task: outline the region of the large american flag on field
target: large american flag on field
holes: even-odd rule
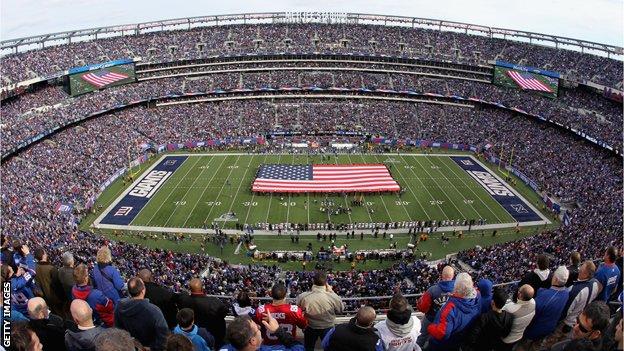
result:
[[[551,93],[554,91],[552,89],[529,73],[523,73],[511,70],[506,72],[508,76],[518,84],[522,89],[526,89]]]
[[[392,192],[400,190],[400,186],[393,178],[386,166],[382,164],[325,165],[303,165],[270,164],[261,166],[252,185],[252,191],[259,192],[294,193],[299,192],[384,192],[388,191]]]
[[[106,70],[102,70],[97,72],[84,74],[81,78],[91,84],[99,88],[127,78],[130,76],[124,74],[112,72]]]

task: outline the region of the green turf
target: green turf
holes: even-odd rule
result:
[[[322,223],[329,220],[333,223],[343,223],[430,220],[456,220],[485,218],[488,223],[514,223],[513,218],[476,182],[447,156],[377,155],[338,155],[322,162],[320,156],[309,157],[305,155],[222,155],[193,155],[185,161],[151,199],[132,222],[132,226],[179,228],[200,228],[213,222],[225,213],[234,212],[239,223]],[[258,195],[249,190],[260,164],[271,163],[302,164],[328,162],[340,164],[359,163],[385,163],[390,165],[392,174],[406,192],[400,196],[396,194],[365,195],[363,207],[354,207],[350,205],[353,196],[297,195]],[[328,199],[335,204],[351,207],[353,212],[329,216],[320,210],[320,202]],[[227,222],[226,227],[233,227],[235,222]]]

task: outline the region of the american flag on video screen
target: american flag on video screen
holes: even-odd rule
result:
[[[129,77],[128,75],[103,70],[97,72],[84,74],[84,75],[80,77],[84,80],[97,87],[100,88],[106,85],[125,79]]]
[[[283,193],[300,192],[367,192],[400,191],[400,185],[395,181],[385,165],[379,164],[333,165],[300,165],[270,164],[261,166],[253,183],[252,190],[259,192],[279,192]]]
[[[552,89],[529,73],[522,73],[514,71],[507,71],[507,75],[523,89],[527,89],[531,90],[542,91],[552,93],[553,91]]]

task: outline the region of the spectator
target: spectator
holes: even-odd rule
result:
[[[223,345],[225,330],[225,318],[227,314],[227,307],[217,298],[206,296],[203,290],[201,280],[194,278],[189,281],[191,295],[185,295],[180,297],[180,308],[192,308],[196,317],[195,324],[206,329],[215,339],[215,344],[217,348]]]
[[[608,306],[602,301],[594,301],[586,306],[581,314],[577,318],[573,328],[572,339],[564,341],[554,345],[550,350],[553,351],[573,351],[577,350],[596,351],[606,350],[611,344],[611,340],[604,334],[609,324],[610,312]]]
[[[432,323],[441,307],[444,305],[451,295],[454,288],[455,281],[454,278],[455,272],[454,268],[447,264],[443,269],[438,283],[427,290],[418,301],[417,306],[419,311],[425,314],[422,323],[420,334],[417,341],[420,346],[424,347],[429,339],[429,335],[427,329],[428,325]]]
[[[104,293],[116,306],[122,295],[122,290],[124,286],[124,282],[119,272],[112,264],[112,257],[110,249],[104,245],[97,251],[96,262],[92,272],[93,276],[94,286]]]
[[[259,324],[266,313],[270,313],[273,318],[275,318],[282,328],[287,332],[292,334],[293,338],[297,339],[297,327],[304,331],[308,323],[302,311],[297,305],[291,305],[285,300],[287,291],[285,285],[281,283],[273,284],[271,291],[272,302],[260,306],[257,308],[254,320]],[[277,339],[272,335],[266,333],[266,329],[262,328],[262,335],[265,345],[277,344]]]
[[[304,341],[305,349],[309,351],[314,349],[317,339],[323,340],[328,331],[335,325],[336,314],[343,312],[343,304],[341,299],[337,294],[333,292],[332,288],[327,282],[327,276],[325,272],[319,270],[314,273],[313,284],[311,291],[301,293],[296,300],[296,304],[302,308],[308,321],[308,326],[304,331]]]
[[[76,283],[73,276],[74,268],[74,263],[75,263],[73,254],[70,252],[64,252],[62,255],[62,262],[63,266],[58,270],[58,276],[62,286],[64,294],[63,299],[65,302],[65,306],[64,308],[65,312],[69,311],[69,304],[72,299],[72,288]]]
[[[28,268],[31,266],[19,266],[15,272],[9,264],[3,264],[0,272],[3,281],[11,281],[11,307],[24,315],[28,314],[27,304],[28,300],[34,297],[33,288],[35,287],[34,278],[34,263],[32,268]]]
[[[479,292],[475,289],[471,276],[467,273],[462,272],[457,275],[452,296],[447,301],[438,312],[433,322],[428,326],[427,330],[431,337],[427,350],[458,350],[466,332],[477,318],[480,314],[481,308],[480,296]]]
[[[338,325],[327,332],[322,341],[322,346],[325,351],[382,351],[384,350],[382,341],[376,333],[373,327],[376,316],[375,310],[369,306],[363,306],[357,312],[356,317],[352,318],[349,322]]]
[[[215,341],[213,336],[204,328],[200,328],[194,324],[194,313],[192,309],[188,308],[183,308],[178,312],[176,317],[178,324],[173,331],[174,334],[180,334],[189,339],[192,343],[194,345],[195,351],[209,351],[213,349]]]
[[[510,334],[512,328],[514,316],[503,309],[507,300],[507,295],[503,288],[494,288],[491,303],[491,309],[485,313],[482,314],[468,333],[462,351],[478,350],[479,351],[502,350],[505,346],[502,340]]]
[[[37,261],[35,268],[35,281],[38,287],[42,290],[44,298],[49,305],[52,312],[60,316],[64,316],[63,306],[65,302],[64,296],[61,283],[59,279],[57,268],[48,261],[48,256],[45,250],[41,248],[37,248],[34,256]]]
[[[39,297],[33,297],[28,301],[29,323],[30,328],[36,333],[43,346],[43,350],[53,351],[65,349],[64,340],[65,329],[64,322],[62,318],[49,312],[48,307],[44,299]]]
[[[166,346],[165,351],[193,351],[202,350],[197,348],[197,346],[192,343],[186,336],[179,334],[170,334],[167,338],[166,342]],[[208,350],[210,349],[205,349]]]
[[[599,292],[597,300],[602,301],[609,301],[611,294],[616,288],[621,270],[614,264],[617,258],[617,251],[615,247],[611,246],[606,249],[604,256],[604,262],[601,264],[596,272],[595,277],[598,282],[598,290]]]
[[[129,332],[125,330],[117,328],[107,328],[95,338],[96,351],[140,351],[144,349],[141,343],[131,336]]]
[[[12,350],[19,351],[43,351],[43,346],[34,330],[29,327],[27,323],[18,323],[13,325],[11,331],[11,344]]]
[[[510,302],[503,307],[503,311],[509,312],[513,316],[513,320],[511,330],[508,336],[502,338],[503,343],[501,350],[511,351],[517,342],[521,340],[525,330],[532,320],[535,314],[535,300],[533,299],[534,291],[530,285],[526,284],[519,288],[516,302]]]
[[[565,287],[568,277],[568,272],[566,266],[559,266],[552,276],[551,287],[547,289],[542,288],[537,292],[535,302],[536,303],[535,316],[527,328],[524,333],[524,339],[519,350],[538,350],[543,338],[554,332],[558,322],[569,296],[569,292]]]
[[[148,301],[160,308],[167,322],[169,329],[173,329],[176,325],[177,303],[178,295],[166,288],[155,283],[153,279],[151,271],[147,269],[142,269],[137,274],[138,277],[142,279],[145,284],[146,293],[145,298],[150,300]]]
[[[163,350],[165,346],[166,338],[169,333],[163,314],[157,307],[144,298],[145,294],[145,288],[144,284],[140,278],[134,277],[129,280],[128,285],[128,292],[131,297],[120,300],[115,309],[115,327],[126,330],[142,344],[150,347],[150,350]]]
[[[579,252],[577,251],[573,251],[570,255],[569,257],[570,265],[568,266],[567,267],[570,274],[569,275],[568,281],[566,283],[566,287],[567,287],[571,286],[573,282],[577,280],[579,272],[579,266],[581,261],[581,257]]]
[[[88,303],[80,299],[76,299],[71,302],[70,311],[73,320],[76,324],[76,328],[71,328],[66,331],[64,339],[65,339],[65,346],[68,351],[94,351],[96,346],[95,340],[98,335],[104,331],[104,328],[94,325],[92,310]]]
[[[518,286],[522,286],[526,284],[530,285],[537,294],[540,288],[549,288],[551,279],[549,266],[550,262],[549,258],[544,254],[539,254],[537,257],[537,266],[538,267],[524,275],[518,284]]]
[[[477,286],[481,295],[481,313],[484,314],[488,312],[491,308],[492,297],[493,289],[493,282],[488,279],[480,279]]]
[[[232,305],[232,309],[235,316],[246,315],[253,317],[255,316],[255,311],[252,305],[248,292],[244,291],[240,291],[236,297],[236,301]]]
[[[262,337],[261,330],[251,318],[245,315],[237,316],[233,321],[229,323],[227,330],[227,340],[231,343],[222,347],[220,351],[269,351],[273,350],[292,351],[303,351],[304,347],[293,339],[292,334],[286,332],[280,327],[278,322],[267,312],[262,321],[262,324],[267,331],[272,334],[278,339],[279,345],[267,346],[262,345]]]
[[[92,313],[96,324],[98,325],[102,324],[107,327],[112,327],[114,324],[114,311],[115,307],[112,300],[107,297],[98,289],[94,288],[88,284],[89,277],[86,265],[81,264],[74,268],[73,280],[77,283],[72,289],[72,298],[86,301],[92,309]]]
[[[400,293],[395,294],[390,302],[390,308],[387,313],[387,317],[385,321],[381,321],[374,325],[377,330],[384,347],[385,351],[420,351],[421,349],[417,343],[417,339],[421,328],[419,319],[412,316],[412,310],[407,301]]]

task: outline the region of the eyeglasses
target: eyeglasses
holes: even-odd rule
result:
[[[583,333],[588,333],[594,330],[591,329],[588,329],[582,325],[581,321],[580,320],[580,314],[576,319],[576,323],[578,326],[579,330]]]

